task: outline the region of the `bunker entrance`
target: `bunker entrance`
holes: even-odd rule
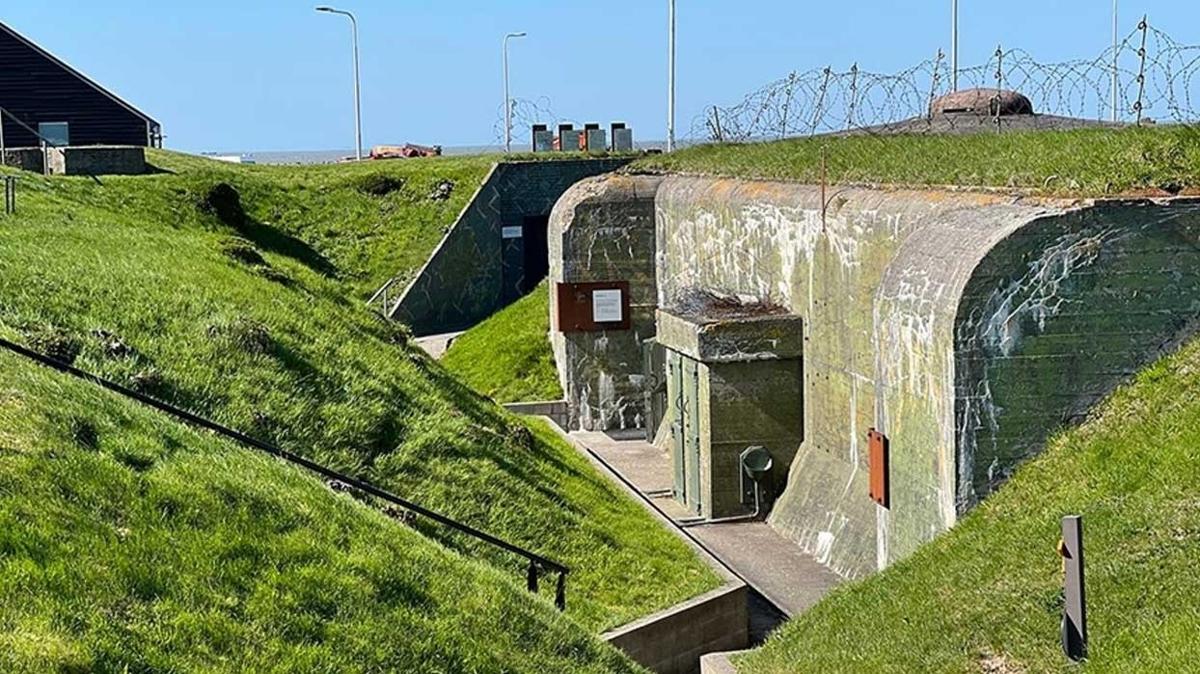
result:
[[[761,514],[785,486],[790,464],[803,439],[803,411],[802,328],[799,316],[777,313],[743,315],[723,313],[718,317],[688,311],[658,311],[656,339],[665,350],[670,453],[672,458],[674,497],[691,511],[709,520]],[[747,471],[746,455],[756,459],[754,472]]]
[[[549,215],[519,216],[506,220],[502,228],[502,242],[503,260],[502,271],[503,303],[508,304],[534,290],[548,274],[548,235]]]

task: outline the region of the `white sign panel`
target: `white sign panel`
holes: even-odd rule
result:
[[[623,321],[623,306],[621,290],[614,289],[612,290],[594,290],[592,296],[593,322],[598,323],[618,323]]]
[[[520,226],[506,226],[502,228],[502,238],[505,239],[522,238],[523,234],[523,228]]]

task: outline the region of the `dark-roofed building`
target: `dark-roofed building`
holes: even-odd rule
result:
[[[7,111],[0,129],[5,147],[32,147],[40,145],[38,134],[56,146],[120,145],[161,147],[162,129],[159,123],[50,53],[4,24],[0,22],[0,107]]]

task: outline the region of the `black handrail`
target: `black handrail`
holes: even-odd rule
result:
[[[56,370],[90,382],[108,390],[225,437],[283,459],[321,475],[428,518],[459,532],[478,539],[528,560],[527,585],[529,591],[536,593],[538,589],[538,576],[544,569],[558,574],[555,603],[559,610],[565,610],[565,581],[570,569],[565,565],[542,556],[385,491],[362,480],[338,472],[295,454],[123,386],[7,340],[0,338],[0,347]]]

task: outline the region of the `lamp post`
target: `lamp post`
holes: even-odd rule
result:
[[[327,6],[318,6],[315,11],[346,16],[350,19],[352,27],[354,74],[355,117],[356,129],[356,160],[361,161],[363,157],[362,140],[360,81],[359,50],[358,41],[358,26],[356,18],[351,12]]]
[[[522,38],[526,36],[527,32],[516,32],[507,34],[503,40],[502,56],[503,68],[504,90],[505,128],[505,152],[510,154],[511,150],[512,120],[512,109],[510,93],[509,80],[508,43],[511,38]]]
[[[667,152],[673,152],[675,148],[676,62],[676,0],[668,0],[668,89]]]
[[[952,0],[952,20],[951,43],[951,91],[955,93],[958,89],[959,55],[958,18],[958,0]]]

